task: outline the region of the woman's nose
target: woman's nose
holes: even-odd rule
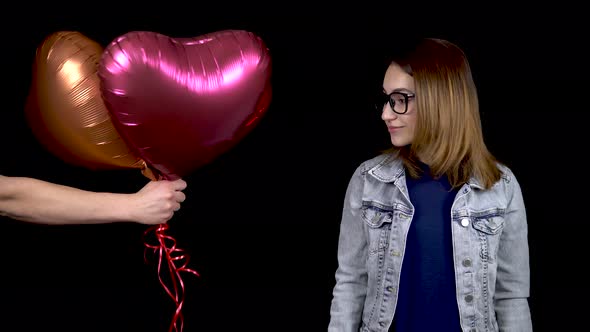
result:
[[[398,119],[397,118],[398,115],[392,110],[390,105],[388,104],[390,103],[386,103],[383,108],[381,118],[385,121]]]

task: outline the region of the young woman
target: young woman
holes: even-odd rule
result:
[[[509,168],[495,160],[484,144],[480,122],[477,92],[465,54],[459,47],[447,41],[438,39],[424,39],[407,50],[393,55],[384,76],[382,98],[378,107],[391,138],[392,149],[359,165],[351,178],[345,196],[338,248],[338,266],[330,314],[329,332],[360,331],[370,332],[388,331],[532,331],[532,324],[528,303],[530,278],[526,212],[519,183]]]

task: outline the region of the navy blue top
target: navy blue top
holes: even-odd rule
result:
[[[408,233],[405,252],[403,260],[399,288],[399,297],[393,323],[390,332],[461,331],[455,287],[454,269],[451,230],[451,209],[457,190],[452,190],[447,178],[433,179],[426,164],[421,164],[425,174],[419,179],[406,178],[410,199],[415,209],[414,215]]]

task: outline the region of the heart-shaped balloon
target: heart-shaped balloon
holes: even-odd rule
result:
[[[271,58],[267,47],[261,38],[250,32],[239,30],[226,30],[191,38],[174,38],[150,31],[133,31],[118,37],[105,48],[101,59],[98,73],[100,77],[103,98],[114,119],[115,126],[131,148],[163,179],[174,179],[185,176],[228,150],[253,129],[270,104],[271,94],[270,74],[271,68]]]
[[[32,72],[32,80],[25,110],[27,120],[36,138],[51,152],[68,163],[93,169],[142,168],[142,161],[133,154],[112,123],[111,116],[102,99],[100,88],[100,80],[97,73],[99,63],[103,48],[97,43],[76,31],[60,31],[47,36],[37,50]]]

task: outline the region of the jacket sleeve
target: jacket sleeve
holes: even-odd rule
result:
[[[496,289],[494,301],[497,321],[500,331],[521,332],[532,331],[531,316],[528,301],[530,290],[530,277],[527,220],[523,198],[519,183],[514,175],[509,171],[507,187],[508,204],[505,215],[505,225],[501,235],[497,261],[498,265],[497,270]]]
[[[335,274],[336,283],[333,292],[330,313],[329,332],[355,332],[359,330],[367,286],[367,272],[366,268],[367,250],[367,241],[360,213],[364,180],[363,181],[362,164],[355,171],[348,185],[345,196],[340,227],[338,246],[338,267]]]

